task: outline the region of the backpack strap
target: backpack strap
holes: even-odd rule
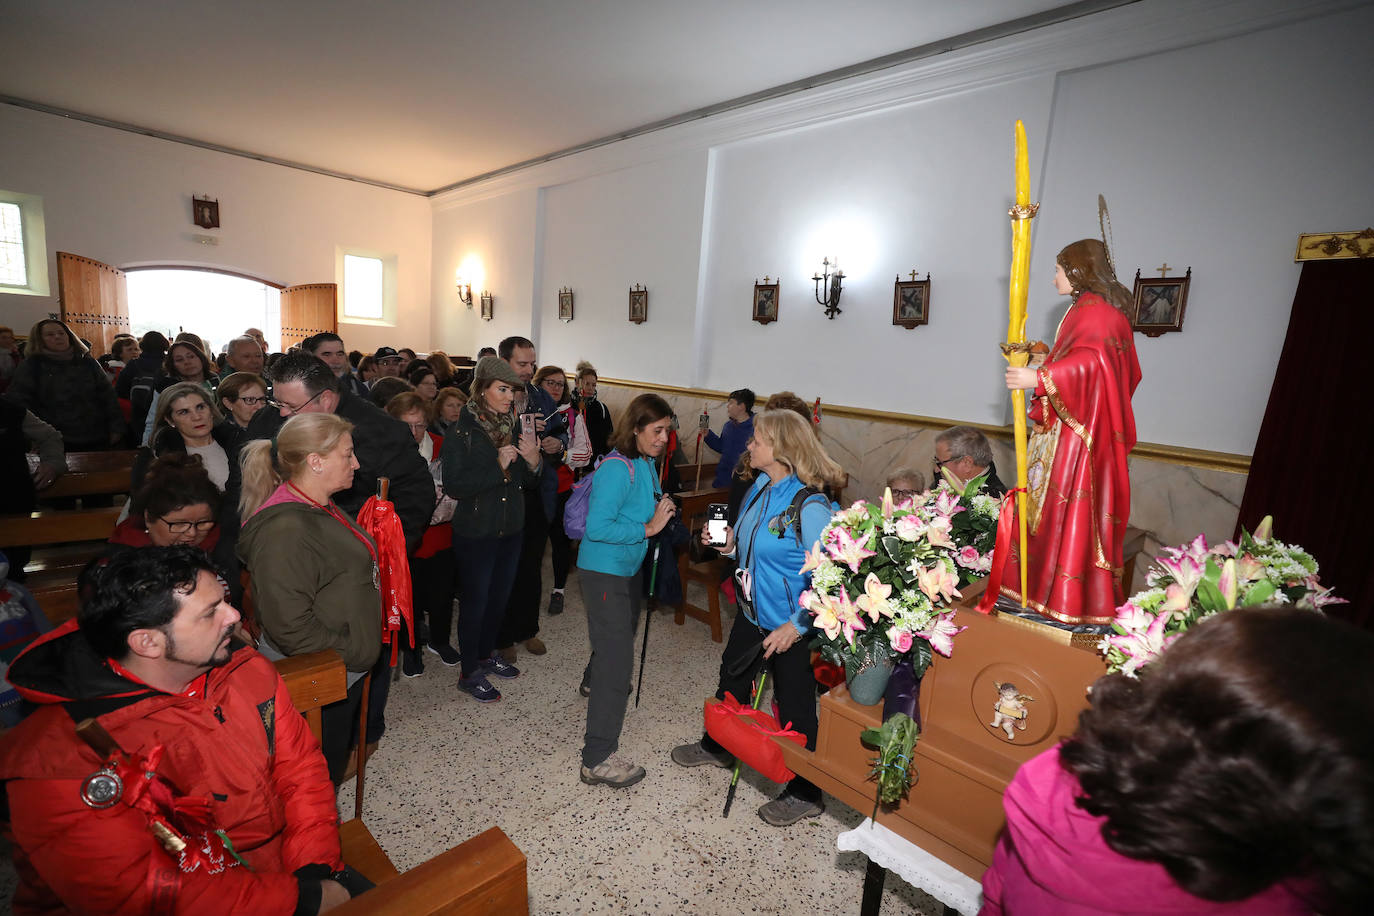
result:
[[[804,547],[800,525],[800,519],[802,508],[812,497],[819,496],[824,498],[824,492],[810,486],[803,486],[794,496],[782,519],[784,531],[789,526],[793,527],[795,537],[798,545]]]

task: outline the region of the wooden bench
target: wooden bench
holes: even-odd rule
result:
[[[358,816],[340,824],[340,842],[344,862],[373,882],[378,887],[331,912],[342,914],[383,914],[387,916],[437,916],[441,914],[528,914],[527,862],[523,854],[498,827],[494,827],[401,875]],[[296,708],[302,712],[317,740],[320,734],[322,706],[346,697],[346,671],[339,654],[328,651],[279,660],[275,663]]]
[[[691,563],[689,550],[684,549],[678,557],[678,568],[684,596],[675,611],[675,623],[683,626],[687,617],[705,622],[710,629],[712,641],[723,642],[723,627],[721,615],[719,586],[724,563],[718,559],[699,564]],[[681,517],[690,532],[694,532],[705,518],[708,506],[712,503],[727,503],[730,498],[728,489],[706,488],[677,494],[682,502]],[[707,608],[702,608],[688,601],[687,590],[690,582],[697,582],[705,587],[707,595]]]
[[[130,493],[133,468],[137,454],[135,450],[92,452],[70,452],[66,454],[67,471],[57,479],[51,487],[40,491],[37,495],[40,501],[64,498],[97,495],[124,495]],[[30,472],[38,465],[38,455],[28,454]]]
[[[100,508],[68,510],[45,510],[26,514],[0,515],[0,548],[12,546],[44,547],[65,544],[83,544],[88,548],[40,559],[25,566],[30,578],[24,583],[34,594],[48,619],[55,625],[75,615],[78,604],[75,580],[85,564],[100,553],[113,530],[121,510],[117,507]]]

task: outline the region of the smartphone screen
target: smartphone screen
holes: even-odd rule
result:
[[[727,526],[728,506],[724,504],[713,503],[708,505],[708,517],[707,526],[709,543],[713,546],[725,546],[727,539]]]

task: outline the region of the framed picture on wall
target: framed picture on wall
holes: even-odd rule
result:
[[[765,276],[764,282],[760,283],[756,280],[754,287],[752,310],[752,320],[765,325],[778,319],[780,281],[769,282],[769,277]]]
[[[647,313],[648,291],[638,284],[629,291],[629,307],[628,316],[631,323],[641,324],[647,320]]]
[[[565,287],[559,290],[558,309],[558,318],[566,322],[572,321],[574,317],[574,296],[571,288]]]
[[[1168,332],[1181,332],[1191,275],[1191,266],[1184,276],[1171,278],[1166,276],[1142,278],[1138,268],[1134,284],[1134,314],[1132,318],[1132,329],[1152,338]]]
[[[904,281],[897,277],[894,284],[893,325],[911,329],[929,323],[930,291],[931,284],[929,272],[924,280],[916,280],[916,271],[911,271],[909,280]]]
[[[493,312],[494,298],[490,293],[482,292],[480,299],[480,316],[483,320],[490,321],[493,317]]]

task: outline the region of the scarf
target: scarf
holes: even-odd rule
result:
[[[497,414],[489,409],[480,395],[471,398],[463,408],[470,412],[480,427],[489,437],[498,449],[513,442],[513,432],[516,419],[512,413]]]

